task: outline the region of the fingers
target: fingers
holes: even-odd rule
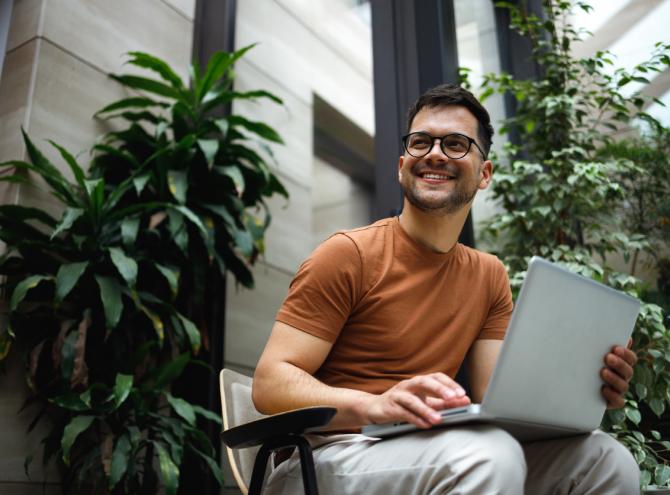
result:
[[[617,409],[623,407],[625,403],[623,396],[617,391],[607,386],[602,386],[602,395],[606,400],[608,409]]]
[[[426,404],[437,411],[457,407],[462,407],[470,404],[472,402],[468,396],[464,396],[448,400],[431,397],[427,397],[425,400]]]
[[[457,383],[444,373],[435,373],[428,375],[418,376],[401,383],[409,390],[416,394],[424,396],[431,396],[445,399],[446,400],[462,397],[466,395],[465,391]]]
[[[465,392],[456,382],[443,373],[434,373],[429,375],[418,376],[399,383],[380,396],[380,406],[371,416],[373,422],[378,423],[397,421],[407,421],[421,428],[428,428],[440,422],[441,417],[437,410],[468,405],[470,401]]]
[[[637,356],[631,349],[621,346],[616,346],[606,355],[604,360],[606,367],[601,370],[601,377],[606,384],[602,389],[602,395],[606,399],[608,408],[619,408],[624,406],[624,395],[628,390],[629,386],[629,382],[633,375],[633,368],[637,360]]]
[[[633,375],[633,367],[637,361],[637,356],[632,350],[619,346],[615,346],[612,351],[605,356],[605,363],[608,369],[617,374],[624,380],[629,381]]]

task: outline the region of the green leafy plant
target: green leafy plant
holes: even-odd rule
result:
[[[482,99],[496,92],[512,94],[516,104],[516,114],[505,122],[503,132],[513,130],[519,135],[518,144],[507,144],[506,157],[498,162],[492,193],[502,210],[486,223],[483,236],[508,266],[514,288],[520,287],[529,258],[536,254],[561,263],[572,270],[639,297],[643,289],[642,283],[633,276],[616,272],[606,264],[607,256],[617,252],[627,260],[638,251],[650,247],[649,231],[626,228],[619,220],[619,214],[631,198],[634,188],[642,185],[635,180],[647,165],[640,157],[602,154],[602,150],[616,145],[609,131],[630,127],[633,122],[644,122],[656,129],[662,126],[644,110],[648,100],[637,91],[625,92],[633,83],[649,83],[648,77],[670,66],[670,45],[658,43],[650,59],[629,70],[614,67],[614,56],[607,52],[597,52],[593,57],[577,58],[572,55],[572,44],[586,34],[575,29],[569,20],[572,9],[591,10],[587,2],[544,0],[542,4],[546,15],[542,17],[528,11],[525,3],[497,2],[497,6],[509,9],[512,28],[531,40],[534,60],[542,73],[537,79],[518,80],[507,74],[489,74],[484,77]],[[634,346],[639,358],[624,409],[606,413],[602,426],[630,449],[642,468],[642,484],[667,485],[670,479],[670,443],[657,428],[658,419],[670,406],[670,333],[664,324],[661,307],[651,304],[643,304],[634,335]]]
[[[220,107],[236,99],[277,98],[264,91],[234,92],[232,66],[249,48],[233,53],[216,53],[203,72],[192,66],[190,88],[163,61],[144,53],[131,52],[129,63],[160,75],[161,81],[135,75],[112,76],[124,85],[148,93],[125,98],[102,109],[98,114],[127,122],[127,127],[104,136],[94,147],[90,168],[86,172],[69,152],[52,141],[75,180],[70,180],[40,152],[24,132],[29,161],[13,161],[0,164],[6,172],[0,179],[24,187],[38,187],[31,174],[40,178],[53,198],[53,209],[13,205],[0,205],[0,238],[8,248],[0,260],[0,274],[7,276],[4,288],[9,300],[9,326],[0,332],[0,359],[4,359],[13,347],[24,352],[31,401],[39,404],[40,412],[30,428],[46,415],[52,427],[44,441],[44,464],[54,457],[61,469],[66,493],[156,493],[161,483],[167,494],[176,493],[185,452],[192,452],[220,483],[223,478],[210,440],[196,425],[197,417],[220,423],[220,416],[171,394],[171,384],[196,357],[207,337],[204,315],[213,298],[207,291],[213,278],[223,279],[228,269],[246,287],[254,284],[249,267],[263,250],[263,236],[271,218],[262,198],[286,192],[252,143],[252,135],[275,142],[282,141],[270,126],[234,115],[221,116]]]

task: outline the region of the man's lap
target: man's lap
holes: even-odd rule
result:
[[[477,490],[487,494],[490,487],[504,485],[508,491],[493,491],[489,493],[515,493],[514,485],[523,485],[525,477],[527,493],[540,493],[549,489],[550,484],[557,493],[569,493],[579,485],[592,484],[599,486],[622,475],[613,470],[628,470],[629,488],[636,486],[639,473],[632,458],[616,440],[599,431],[577,437],[530,443],[522,446],[506,432],[488,425],[477,425],[413,433],[381,441],[362,435],[337,435],[327,436],[311,435],[309,439],[314,448],[314,455],[320,489],[324,493],[412,493],[466,493],[470,490]],[[273,470],[268,480],[268,493],[294,493],[290,490],[301,490],[301,476],[297,454]],[[520,494],[524,488],[516,488]]]

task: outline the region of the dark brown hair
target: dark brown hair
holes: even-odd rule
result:
[[[459,86],[452,84],[446,83],[434,87],[428,90],[421,95],[408,110],[407,119],[407,132],[409,132],[413,121],[418,112],[425,107],[429,108],[453,105],[459,105],[468,109],[476,118],[478,122],[478,136],[484,153],[488,156],[492,142],[493,128],[490,122],[490,117],[487,111],[475,97],[471,92]]]

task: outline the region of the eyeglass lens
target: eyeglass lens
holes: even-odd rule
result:
[[[440,146],[444,154],[453,159],[461,158],[467,154],[471,145],[471,141],[464,135],[454,133],[444,136],[441,140]],[[423,132],[415,132],[407,136],[406,143],[406,148],[409,154],[415,157],[421,157],[425,155],[431,150],[435,138]]]

